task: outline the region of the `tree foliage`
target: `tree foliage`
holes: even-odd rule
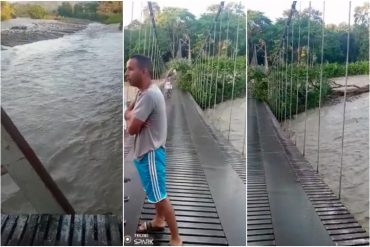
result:
[[[156,26],[159,46],[165,62],[175,58],[180,58],[189,57],[189,50],[191,58],[197,57],[204,47],[204,42],[208,35],[212,36],[212,41],[215,35],[218,42],[220,32],[219,29],[221,23],[221,35],[222,45],[214,47],[216,55],[219,49],[230,55],[234,50],[237,33],[239,33],[237,51],[238,55],[244,55],[246,51],[246,41],[245,36],[246,28],[244,8],[241,4],[231,2],[225,5],[216,24],[216,28],[212,27],[215,23],[214,21],[220,5],[211,5],[204,14],[197,18],[187,9],[171,7],[161,9],[157,4],[152,3]],[[125,58],[133,53],[142,52],[143,47],[147,46],[149,33],[151,32],[151,22],[148,7],[143,7],[143,20],[135,20],[125,27],[125,42],[124,46],[125,50]],[[228,25],[228,33],[225,33]],[[214,30],[216,30],[216,34],[214,35]]]
[[[294,11],[291,24],[288,29],[289,41],[289,45],[288,49],[291,50],[291,34],[293,25],[293,38],[294,62],[299,61],[304,64],[307,59],[308,24],[309,16],[311,14],[310,23],[310,63],[319,63],[321,55],[322,14],[319,10],[312,9],[310,14],[309,9],[305,9],[300,13]],[[270,65],[273,63],[273,57],[277,55],[282,42],[282,37],[290,10],[284,11],[283,16],[274,23],[259,11],[248,10],[247,16],[248,34],[248,62],[251,62],[255,52],[253,47],[262,40],[266,42],[268,57]],[[353,14],[354,18],[354,23],[351,27],[350,40],[350,52],[349,61],[351,62],[368,60],[369,48],[369,32],[368,17],[369,3],[364,3],[363,6],[356,7]],[[323,56],[324,62],[335,63],[344,63],[346,59],[347,39],[348,24],[343,23],[336,25],[326,25],[324,30],[325,34],[324,52]],[[257,51],[257,64],[263,64],[265,54],[261,51]],[[300,32],[300,40],[298,35]]]
[[[42,19],[46,17],[47,13],[47,12],[44,8],[39,5],[34,5],[30,6],[30,7],[28,11],[29,16],[33,19]]]
[[[14,18],[15,14],[15,12],[13,8],[9,3],[5,1],[1,1],[1,19],[2,21],[7,20],[13,18]]]
[[[99,21],[107,24],[114,23],[122,23],[122,1],[102,1],[100,2],[78,2],[73,6],[68,2],[63,2],[61,6],[58,9],[58,15],[66,17],[71,17],[96,21]]]

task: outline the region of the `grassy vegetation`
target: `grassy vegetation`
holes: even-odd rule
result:
[[[209,104],[213,106],[216,96],[216,104],[232,98],[232,92],[234,77],[234,61],[229,58],[221,57],[218,64],[217,58],[211,58],[201,66],[200,66],[191,65],[187,59],[176,59],[172,60],[168,63],[168,67],[175,68],[178,74],[177,77],[178,86],[186,91],[190,92],[199,105],[203,108],[208,108]],[[234,98],[241,97],[245,97],[246,91],[246,69],[245,57],[241,56],[236,58],[236,66],[234,88]]]

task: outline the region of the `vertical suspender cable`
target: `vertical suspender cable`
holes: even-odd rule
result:
[[[303,156],[305,156],[306,139],[307,129],[307,109],[308,89],[309,71],[309,61],[310,55],[309,57],[310,51],[310,27],[311,9],[311,0],[309,3],[309,8],[308,27],[308,32],[307,51],[307,68],[306,73],[305,100],[305,118],[304,131]]]
[[[213,108],[215,109],[217,101],[217,94],[218,84],[217,86],[218,81],[219,71],[220,61],[221,51],[221,47],[220,42],[221,44],[221,40],[222,34],[221,36],[222,28],[222,18],[220,18],[219,24],[220,22],[219,28],[220,26],[219,31],[218,46],[217,53],[218,51],[217,66],[216,74],[215,85],[215,93],[214,102],[214,106]]]
[[[226,41],[227,42],[226,45],[226,58],[228,57],[228,46],[229,34],[229,30],[230,14],[230,10],[228,10],[227,13],[227,20],[228,18],[227,24]],[[223,103],[224,99],[224,91],[226,75],[227,71],[226,73],[226,65],[225,63],[223,73],[222,94],[221,103]],[[226,59],[225,60],[226,63]]]
[[[212,55],[211,72],[211,76],[209,92],[210,91],[209,99],[208,108],[211,108],[212,89],[213,79],[213,75],[215,55],[216,38],[216,34],[217,22],[216,20],[214,23],[214,27],[213,44]]]
[[[289,51],[288,53],[289,47],[288,49],[289,40],[288,29],[289,25],[287,28],[286,42],[285,49],[285,60],[286,58],[285,65],[285,91],[284,108],[284,125],[286,125],[287,109],[288,97],[287,93],[288,81],[288,57]]]
[[[348,67],[349,53],[350,33],[351,28],[350,26],[351,6],[351,1],[349,1],[349,5],[348,24],[347,43],[346,65],[345,82],[344,98],[343,111],[343,117],[342,130],[341,147],[341,151],[340,168],[339,187],[338,197],[340,200],[341,196],[342,181],[343,163],[344,143],[344,133],[345,123],[346,103],[347,90],[348,74]]]
[[[233,106],[234,92],[235,85],[236,69],[236,62],[238,47],[239,29],[239,16],[238,14],[237,25],[237,32],[235,48],[234,55],[235,53],[234,63],[233,80],[232,88],[231,105],[229,120],[228,140],[230,140],[231,123],[232,111]]]
[[[317,158],[317,164],[316,171],[318,174],[319,170],[319,166],[320,148],[320,136],[321,116],[321,105],[322,91],[323,71],[323,53],[324,48],[325,22],[325,1],[323,1],[322,23],[321,51],[321,55],[320,74],[320,78],[319,97],[319,103],[318,122],[318,140],[317,147],[318,145]]]
[[[299,25],[298,30],[299,35],[298,36],[298,42],[297,57],[297,61],[298,67],[299,69],[300,63],[300,51],[301,31],[301,22],[300,18],[301,12],[301,1],[300,3],[300,7],[298,15],[298,21]],[[298,114],[298,106],[299,100],[298,96],[300,81],[300,77],[299,73],[297,73],[296,90],[296,118]],[[295,135],[295,144],[297,144],[297,138],[298,132],[296,132]],[[299,71],[298,69],[297,71]]]
[[[293,72],[294,54],[294,23],[292,18],[291,26],[292,24],[291,35],[291,58],[290,67],[291,71],[290,80],[290,88],[289,113],[289,131],[288,129],[289,135],[289,139],[291,135],[291,130],[292,112],[292,104],[293,90],[292,92],[293,86]]]

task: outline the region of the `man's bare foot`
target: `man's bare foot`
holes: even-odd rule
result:
[[[175,238],[171,238],[170,243],[171,246],[182,246],[183,244],[182,240],[181,240],[180,236],[179,236]]]

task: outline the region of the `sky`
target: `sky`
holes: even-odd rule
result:
[[[246,8],[248,9],[261,11],[269,18],[274,22],[277,18],[282,16],[283,11],[290,8],[293,1],[285,0],[247,0]],[[325,0],[325,24],[338,24],[342,22],[348,22],[348,17],[349,1],[345,0]],[[362,6],[366,0],[352,0],[351,23],[353,23],[353,16],[354,10],[356,6]],[[311,1],[311,7],[322,12],[323,6],[323,1]],[[309,1],[301,1],[301,6],[302,10],[309,7]],[[296,7],[299,11],[300,2],[298,0]]]
[[[208,6],[216,4],[220,4],[221,0],[160,0],[154,1],[152,2],[157,2],[161,9],[165,7],[176,7],[188,9],[191,13],[198,17],[205,12]],[[144,7],[147,1],[140,1],[124,0],[124,14],[123,12],[124,18],[124,23],[123,21],[124,26],[128,25],[131,21],[132,14],[132,3],[134,2],[133,20],[140,19],[140,9],[142,9],[140,6]],[[245,3],[245,0],[241,1]],[[225,5],[227,2],[225,0]],[[238,2],[237,0],[233,2]]]
[[[262,12],[273,21],[277,18],[282,16],[282,12],[287,9],[289,9],[293,1],[291,0],[242,0],[247,9],[258,10]],[[325,22],[328,24],[338,24],[342,22],[348,22],[348,15],[349,1],[345,0],[326,0],[325,3]],[[157,2],[161,8],[166,7],[178,7],[185,8],[198,17],[205,12],[206,8],[211,5],[220,3],[220,0],[157,0]],[[131,19],[140,19],[140,9],[147,4],[147,1],[138,1],[126,0],[124,3],[124,26],[128,25],[131,21]],[[367,0],[352,0],[352,6],[351,23],[353,23],[353,11],[356,6],[361,6]],[[312,2],[312,7],[322,12],[323,1],[313,0]],[[303,9],[308,7],[309,1],[301,1],[301,8]],[[299,9],[300,2],[297,2],[296,8]],[[132,4],[134,1],[134,10],[132,13]]]

